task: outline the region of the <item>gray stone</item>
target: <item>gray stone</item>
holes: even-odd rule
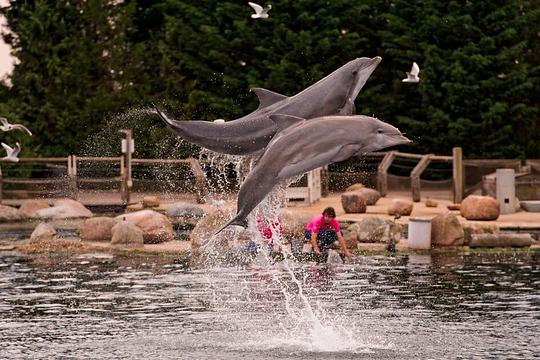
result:
[[[401,238],[402,232],[402,226],[390,220],[375,216],[368,216],[361,220],[351,225],[347,229],[348,231],[357,233],[358,242],[371,243],[385,243],[389,244],[394,243],[398,243]]]

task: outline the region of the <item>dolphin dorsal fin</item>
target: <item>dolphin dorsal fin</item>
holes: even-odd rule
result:
[[[298,124],[306,120],[305,119],[305,118],[289,115],[283,114],[273,114],[268,117],[278,126],[278,127],[280,131],[282,131],[293,125]]]
[[[275,103],[285,99],[288,97],[286,96],[278,93],[262,88],[251,88],[253,89],[249,89],[256,94],[260,102],[259,109],[269,106]]]

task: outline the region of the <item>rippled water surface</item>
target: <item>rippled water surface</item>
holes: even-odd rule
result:
[[[185,359],[360,359],[438,359],[533,358],[540,354],[540,254],[517,252],[509,254],[358,256],[352,264],[338,265],[293,264],[259,265],[243,269],[235,268],[190,269],[172,259],[114,257],[102,254],[75,255],[71,257],[28,257],[0,252],[0,358]]]

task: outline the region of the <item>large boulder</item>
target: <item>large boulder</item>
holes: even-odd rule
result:
[[[24,217],[30,218],[32,217],[36,217],[36,212],[41,209],[45,209],[50,207],[50,206],[48,202],[44,200],[34,199],[29,199],[21,202],[21,204],[19,208],[19,213]]]
[[[460,209],[461,216],[462,216],[468,220],[495,220],[499,217],[500,213],[500,207],[499,203],[496,199],[489,196],[470,195],[462,201]]]
[[[448,211],[439,214],[432,219],[431,224],[431,242],[433,246],[462,246],[464,243],[464,230],[456,215]]]
[[[365,200],[366,205],[371,206],[371,205],[375,205],[377,202],[381,197],[380,193],[376,190],[369,188],[365,187],[354,191],[357,193]]]
[[[81,223],[79,227],[79,235],[82,241],[110,241],[112,237],[112,228],[115,223],[115,219],[108,217],[93,217],[95,218],[90,218]]]
[[[21,220],[23,217],[18,210],[18,209],[13,207],[4,205],[0,205],[0,222],[7,222],[12,221]]]
[[[115,220],[120,221],[124,220],[132,223],[138,226],[143,231],[144,243],[159,243],[174,240],[172,222],[164,215],[152,210],[146,209],[139,211],[125,214],[116,217]]]
[[[38,224],[34,230],[33,231],[30,237],[30,242],[49,241],[54,239],[57,233],[53,226],[47,223],[43,222],[39,224]]]
[[[70,199],[59,199],[54,202],[52,207],[44,208],[36,211],[35,213],[36,217],[46,219],[56,219],[79,218],[83,218],[92,217],[93,213],[89,210],[81,203],[77,201]]]
[[[386,244],[398,243],[402,235],[402,226],[388,219],[376,216],[368,216],[360,221],[353,224],[348,227],[348,232],[356,233],[359,242],[370,243],[388,243]]]
[[[131,222],[122,220],[118,222],[112,227],[111,231],[112,235],[111,240],[111,244],[115,246],[130,247],[144,247],[144,239],[143,232],[138,226]]]
[[[360,193],[355,191],[356,192],[346,192],[341,195],[341,204],[343,208],[346,213],[365,213],[367,209],[366,202],[364,198]]]
[[[389,215],[392,215],[407,216],[411,215],[413,208],[413,204],[411,201],[402,199],[392,199],[388,205],[388,206],[387,210]]]

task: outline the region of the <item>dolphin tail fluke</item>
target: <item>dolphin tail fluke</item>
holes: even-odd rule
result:
[[[214,234],[214,236],[217,235],[226,228],[231,225],[235,225],[240,226],[247,229],[248,223],[247,219],[241,219],[237,217],[235,217]]]
[[[157,106],[156,104],[152,103],[152,105],[159,116],[168,126],[172,126],[174,125],[173,121],[168,118]]]

